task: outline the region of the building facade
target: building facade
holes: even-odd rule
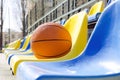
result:
[[[27,8],[28,12],[26,20],[27,20],[27,27],[26,29],[28,29],[31,28],[31,29],[27,31],[27,30],[26,31],[26,32],[31,33],[33,31],[32,28],[36,21],[39,21],[41,22],[39,22],[34,26],[35,28],[39,26],[37,25],[39,25],[45,22],[49,22],[54,20],[59,17],[71,11],[72,10],[73,10],[89,1],[92,1],[90,0],[32,0],[32,3],[31,0],[27,0],[28,7]],[[63,6],[61,6],[56,9],[51,13],[50,12],[51,11],[56,7],[62,3],[63,2],[65,1],[67,2],[61,5]],[[49,16],[45,16],[45,19],[41,20],[42,21],[39,20],[44,17],[44,15],[48,14],[49,13],[51,14]],[[67,18],[65,16],[65,19],[69,19],[68,18],[73,14],[69,15],[68,14]],[[108,1],[106,0],[102,0],[106,3]],[[95,1],[99,1],[101,0],[97,0]],[[81,10],[80,8],[79,13]]]
[[[46,14],[53,9],[55,8],[53,7],[55,7],[64,1],[65,0],[27,0],[27,18],[26,16],[27,24],[26,22],[27,26],[26,25],[27,28],[26,29],[33,25],[36,21]],[[71,10],[83,4],[89,0],[67,0],[70,2],[65,4],[64,3],[63,7],[61,7],[58,9],[52,14],[51,15],[47,20],[50,21],[56,18],[57,17],[58,17]],[[52,17],[51,19],[49,18]],[[63,10],[64,8],[64,12]]]

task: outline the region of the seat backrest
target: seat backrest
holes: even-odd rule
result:
[[[10,49],[18,49],[20,47],[20,43],[21,39],[17,39],[19,40],[14,41],[10,43],[9,43],[7,48]]]
[[[88,14],[89,16],[103,11],[104,9],[104,2],[102,1],[98,1],[100,2],[95,3],[91,8]]]
[[[87,27],[88,21],[86,12],[82,11],[84,12],[82,12],[75,14],[68,19],[64,25],[64,26],[69,32],[71,36],[72,40],[72,47],[70,52],[66,55],[68,59],[74,58],[75,57],[79,55],[83,50],[86,45],[87,41],[87,36],[88,38],[87,34],[88,36],[88,31]]]
[[[23,40],[21,40],[21,43],[19,49],[21,49],[26,39],[27,38],[23,38]]]
[[[106,7],[102,14],[101,15],[98,21],[92,34],[89,41],[88,42],[86,49],[85,48],[86,55],[93,55],[100,51],[105,49],[109,50],[110,53],[115,54],[115,52],[120,53],[120,0],[117,0],[115,1]]]
[[[15,44],[14,49],[18,49],[20,47],[21,43],[21,39],[18,39]]]
[[[26,36],[26,39],[21,49],[19,50],[23,51],[26,50],[27,47],[30,41],[31,35],[27,35],[29,36]]]

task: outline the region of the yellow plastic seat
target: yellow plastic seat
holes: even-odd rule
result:
[[[6,54],[5,53],[7,59],[9,54],[10,54],[23,53],[22,51],[26,51],[25,50],[27,47],[30,41],[31,35],[28,35],[26,38],[25,42],[24,43],[24,44],[21,49],[17,50],[16,50],[5,52]]]
[[[104,2],[102,1],[100,1],[96,3],[90,8],[90,10],[88,14],[90,16],[99,12],[101,13],[104,9]]]
[[[10,45],[9,43],[7,48],[5,48],[5,53],[7,53],[7,52],[16,50],[20,47],[21,41],[21,39],[19,39],[15,41],[10,43]]]
[[[14,50],[19,48],[20,47],[20,43],[21,39],[19,39],[15,41],[10,43],[9,45],[8,43],[8,47],[5,49],[9,49],[7,50],[12,49]]]
[[[19,48],[21,43],[21,39],[19,39],[16,43],[14,48],[15,50]]]
[[[14,74],[16,74],[16,71],[18,66],[21,62],[28,61],[42,61],[46,62],[51,61],[59,61],[72,59],[78,56],[84,49],[86,45],[87,41],[88,30],[87,27],[88,21],[86,12],[82,12],[78,13],[70,17],[67,21],[64,26],[65,26],[65,27],[69,32],[72,38],[72,47],[70,52],[64,56],[59,58],[45,59],[38,59],[33,55],[16,55],[11,58],[10,65]]]

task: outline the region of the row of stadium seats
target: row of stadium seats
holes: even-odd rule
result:
[[[119,35],[112,36],[115,34],[114,31],[119,31],[119,27],[117,27],[115,26],[116,22],[118,24],[117,18],[118,16],[119,19],[119,14],[117,17],[115,17],[113,16],[118,14],[119,10],[117,12],[116,9],[119,9],[119,1],[114,2],[107,6],[102,15],[98,15],[103,11],[104,7],[104,3],[101,1],[92,6],[91,9],[88,15],[87,16],[86,12],[82,11],[72,16],[65,22],[64,26],[68,31],[70,34],[72,38],[72,47],[70,52],[64,56],[59,58],[45,59],[39,59],[35,57],[31,49],[30,42],[31,34],[27,36],[22,40],[17,40],[9,44],[8,48],[5,49],[5,53],[8,63],[10,66],[14,75],[18,74],[16,75],[17,79],[22,80],[45,80],[49,79],[56,80],[60,79],[78,80],[79,79],[84,80],[82,79],[87,80],[86,76],[90,80],[95,80],[93,79],[96,75],[98,76],[94,78],[101,77],[97,75],[105,75],[107,74],[104,72],[110,72],[108,71],[99,65],[98,65],[102,59],[103,61],[107,59],[109,62],[109,58],[105,58],[112,52],[113,52],[117,54],[114,50],[115,49],[109,49],[115,45],[114,42],[115,41],[110,39],[115,38],[119,39],[118,36]],[[98,21],[92,34],[87,44],[88,33],[88,23],[95,21],[99,18],[98,16],[100,16],[100,19]],[[110,26],[114,25],[116,28],[114,29]],[[107,45],[109,44],[112,43],[109,48]],[[114,12],[110,13],[111,9]],[[94,59],[94,54],[97,59]],[[103,53],[106,53],[107,55],[102,54]],[[97,56],[97,53],[101,53],[101,54],[98,54]],[[98,73],[96,72],[98,69]],[[100,57],[101,55],[102,57],[102,58]],[[104,69],[104,71],[101,70]],[[102,80],[104,78],[100,79]],[[110,27],[105,27],[108,26]],[[111,57],[113,56],[108,56]],[[89,64],[89,69],[88,67]],[[94,77],[89,77],[92,76]]]
[[[98,19],[100,15],[104,8],[104,4],[103,1],[98,1],[100,2],[95,3],[90,9],[89,11],[86,7],[84,10],[86,13],[87,11],[89,18],[88,16],[88,21],[89,23],[96,22]],[[60,24],[63,25],[64,25],[64,24],[66,20],[65,19],[61,19]],[[109,2],[110,4],[110,1]]]

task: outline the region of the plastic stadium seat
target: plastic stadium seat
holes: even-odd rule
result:
[[[88,27],[89,31],[88,29],[88,35],[90,36],[93,30],[95,25],[101,14],[104,9],[104,2],[102,1],[98,1],[100,2],[95,3],[91,8],[88,14]]]
[[[29,43],[24,51],[24,52],[17,53],[13,53],[9,54],[7,58],[8,64],[10,64],[10,59],[11,61],[12,56],[17,55],[29,54],[29,56],[32,52],[30,45],[30,41]]]
[[[20,47],[17,49],[16,50],[14,49],[8,50],[10,49],[5,49],[5,52],[4,52],[6,56],[10,53],[15,52],[20,50],[18,49],[21,49],[26,39],[25,37],[24,39],[20,41]]]
[[[25,44],[27,43],[27,40],[31,40],[29,39],[30,36],[25,37],[23,40],[21,40],[21,43],[18,49],[17,50],[7,50],[7,51],[5,51],[6,59],[7,59],[9,65],[10,60],[12,56],[13,56],[14,54],[19,54],[22,53],[27,50],[27,48],[29,48],[30,47],[30,44],[28,44],[28,47],[26,47],[26,50],[23,50],[23,51],[18,51],[23,48],[24,49],[23,46]],[[27,45],[26,45],[27,46]],[[28,52],[28,51],[27,52]]]
[[[90,23],[98,20],[99,17],[101,12],[104,10],[104,2],[102,1],[98,1],[100,2],[95,3],[91,8],[88,14],[88,22]]]
[[[30,41],[31,35],[32,34],[28,35],[26,39],[24,44],[20,50],[21,51],[25,51]]]
[[[19,39],[15,41],[10,43],[9,45],[8,43],[8,47],[4,50],[10,51],[8,50],[15,50],[19,48],[20,47],[21,39]]]
[[[9,65],[10,63],[10,59],[11,61],[12,56],[16,55],[27,54],[31,54],[32,52],[30,46],[30,41],[31,35],[29,35],[26,39],[24,45],[23,43],[23,48],[22,46],[21,51],[17,52],[14,52],[7,54],[7,59]]]
[[[20,47],[21,39],[19,39],[19,41],[18,39],[14,45],[14,48],[12,49],[16,49],[15,50],[19,48]]]
[[[103,11],[104,9],[104,2],[102,1],[98,1],[100,2],[95,3],[91,8],[88,14],[90,16]]]
[[[7,53],[12,52],[13,52],[19,49],[21,45],[21,39],[17,40],[13,42],[10,43],[7,48],[4,48],[4,54],[7,55]]]
[[[12,53],[13,54],[21,52],[24,52],[26,49],[29,43],[31,35],[27,35],[29,36],[26,36],[24,43],[21,49],[20,47],[18,50],[9,51],[5,52],[6,57],[8,57],[8,55]]]
[[[82,13],[78,13],[70,17],[66,22],[64,26],[65,26],[65,27],[69,32],[72,38],[72,47],[70,52],[64,56],[59,58],[45,59],[38,59],[33,55],[23,55],[25,56],[21,55],[17,56],[16,55],[11,58],[10,65],[12,69],[14,74],[16,74],[16,71],[18,66],[21,62],[28,61],[42,61],[46,62],[51,61],[59,61],[71,59],[77,57],[83,50],[86,45],[87,41],[87,34],[88,36],[87,30],[87,26],[88,20],[87,22],[88,18],[87,20],[87,14],[84,12],[80,12]]]
[[[17,72],[17,78],[20,80],[120,80],[120,0],[116,0],[116,1],[112,3],[104,10],[99,19],[91,36],[86,47],[81,56],[78,57],[72,60],[65,61],[59,62],[24,62],[19,65]]]

